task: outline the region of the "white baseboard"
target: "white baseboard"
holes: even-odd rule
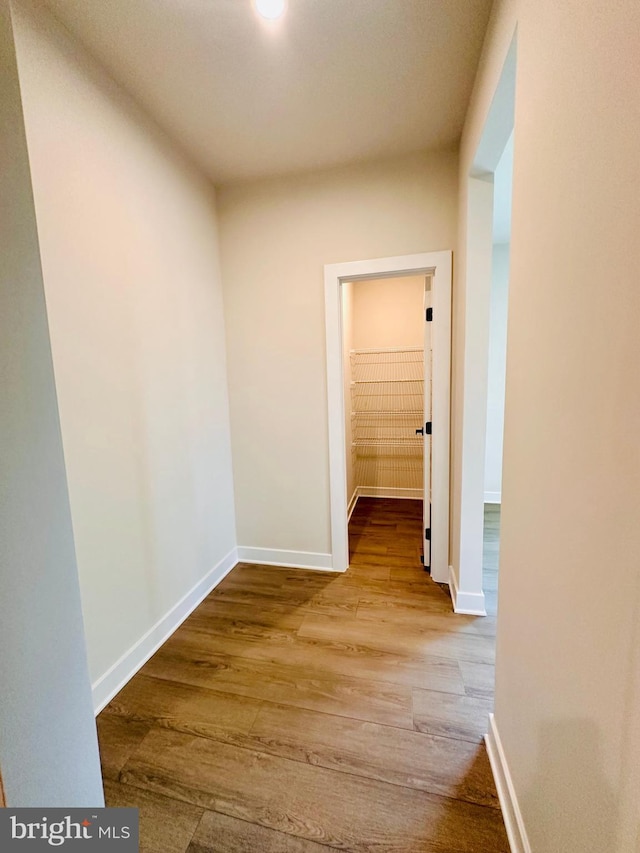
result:
[[[238,561],[238,549],[234,548],[215,566],[117,661],[92,685],[93,703],[96,715],[101,711],[191,613],[209,593],[234,567]]]
[[[359,496],[359,491],[357,487],[356,487],[350,501],[349,500],[347,515],[347,524],[350,520],[358,500]]]
[[[495,504],[501,504],[501,492],[485,491],[484,494],[484,503]]]
[[[423,499],[423,489],[409,488],[396,488],[372,486],[359,486],[357,489],[358,497],[400,498],[401,499]]]
[[[459,590],[457,581],[453,566],[449,566],[449,583],[451,595],[453,603],[454,612],[461,614],[483,616],[487,616],[486,609],[484,592],[476,593],[472,593]]]
[[[512,853],[531,853],[531,849],[515,790],[498,731],[494,714],[489,715],[489,730],[485,737],[485,742],[496,787],[509,842]]]
[[[238,561],[248,563],[296,568],[311,569],[325,571],[334,571],[333,566],[332,555],[327,553],[305,552],[242,546],[238,546]]]

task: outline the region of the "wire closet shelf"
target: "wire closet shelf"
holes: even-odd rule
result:
[[[424,401],[424,349],[415,347],[404,348],[362,349],[350,351],[351,369],[351,386],[352,452],[358,482],[392,486],[401,482],[405,487],[422,488],[423,441],[414,431],[422,425]]]

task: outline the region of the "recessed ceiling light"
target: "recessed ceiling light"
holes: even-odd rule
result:
[[[257,11],[260,15],[266,19],[272,20],[280,17],[284,14],[286,7],[286,0],[254,0],[254,4]]]

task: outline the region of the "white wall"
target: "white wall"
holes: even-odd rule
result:
[[[486,444],[484,481],[485,501],[499,503],[501,499],[504,411],[506,356],[506,341],[509,273],[509,244],[494,244],[492,256],[492,275],[490,303],[489,348],[488,368]]]
[[[215,198],[208,184],[193,170],[169,141],[65,34],[42,9],[23,1],[16,4],[18,58],[64,446],[91,675],[95,683],[235,547],[235,538],[222,301],[217,252]]]
[[[640,314],[640,197],[637,188],[640,183],[640,101],[628,94],[637,90],[640,6],[633,0],[606,5],[590,0],[502,0],[495,7],[461,147],[461,205],[466,205],[466,182],[503,62],[517,24],[517,76],[504,451],[501,557],[496,683],[496,722],[532,849],[536,853],[637,853],[640,834],[640,525],[640,406],[635,367],[640,361],[637,321]]]
[[[404,277],[359,281],[354,283],[353,328],[353,342],[355,348],[424,347],[424,308],[425,276],[404,276]]]
[[[452,152],[419,155],[305,175],[222,188],[218,194],[228,348],[230,398],[238,536],[241,545],[329,554],[330,540],[323,264],[454,248],[456,215],[456,155]]]
[[[461,244],[465,249],[459,253],[454,269],[455,280],[453,289],[452,418],[450,564],[455,580],[453,586],[462,593],[465,607],[481,615],[485,612],[483,581],[482,551],[484,518],[484,464],[486,449],[488,364],[492,262],[492,234],[493,184],[489,176],[471,177],[464,177],[465,189],[461,194],[460,216]]]
[[[5,2],[0,4],[0,258],[0,595],[0,762],[8,807],[98,807],[103,805],[102,783],[84,640],[78,580],[52,364],[36,224],[9,8]]]

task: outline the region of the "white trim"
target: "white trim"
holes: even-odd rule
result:
[[[92,685],[93,704],[96,715],[100,712],[181,624],[221,580],[234,568],[238,561],[237,549],[233,548],[230,552],[184,595],[179,601],[100,677]]]
[[[437,261],[431,287],[433,312],[432,333],[432,439],[431,464],[432,472],[431,495],[431,538],[430,542],[431,560],[431,578],[437,582],[448,582],[449,551],[450,473],[451,349],[452,285],[452,252],[441,252]]]
[[[452,252],[448,251],[435,252],[326,265],[324,269],[329,449],[330,461],[331,557],[334,570],[345,571],[349,561],[347,518],[345,420],[341,295],[341,282],[370,278],[395,277],[407,274],[431,274],[434,297],[433,350],[433,437],[431,545],[432,549],[431,570],[433,579],[440,582],[448,582],[450,433],[451,295]]]
[[[507,834],[512,853],[531,853],[531,849],[523,819],[497,727],[494,714],[489,714],[489,730],[485,737],[485,742],[501,808]]]
[[[501,492],[489,491],[484,491],[484,504],[501,504]]]
[[[461,614],[481,616],[487,616],[486,609],[484,592],[474,593],[459,590],[456,575],[453,566],[449,566],[449,583],[454,612]]]
[[[287,550],[238,546],[238,562],[249,563],[325,571],[333,571],[331,554],[311,552],[300,552]]]
[[[349,522],[354,511],[358,500],[360,496],[359,488],[356,487],[351,498],[348,505],[347,516],[347,523]]]
[[[416,499],[423,500],[423,489],[419,488],[395,488],[372,486],[359,486],[357,492],[359,497],[380,498],[407,499]]]

